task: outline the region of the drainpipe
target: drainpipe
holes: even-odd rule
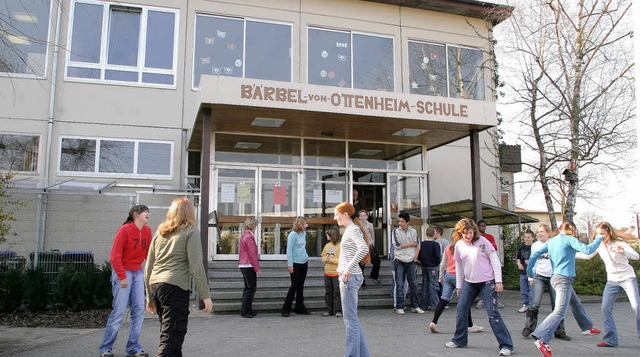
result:
[[[56,92],[57,87],[58,69],[60,41],[62,9],[62,2],[58,2],[57,7],[56,25],[55,38],[53,46],[54,51],[52,65],[52,72],[50,92],[50,102],[48,114],[47,135],[45,151],[45,160],[44,181],[45,187],[49,184],[51,160],[52,134],[54,121]],[[44,243],[46,235],[47,212],[48,200],[48,192],[43,194],[39,194],[39,207],[40,213],[38,217],[36,237],[36,244],[34,254],[34,266],[37,266],[39,245],[41,241]]]

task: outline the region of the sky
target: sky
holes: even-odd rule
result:
[[[625,178],[618,175],[618,179],[606,178],[600,181],[599,185],[596,189],[602,192],[602,199],[591,203],[578,199],[576,209],[579,218],[581,212],[590,211],[598,214],[605,220],[610,222],[615,228],[636,226],[636,213],[640,213],[640,165],[636,165],[636,169]],[[516,206],[527,209],[540,210],[546,210],[544,199],[540,190],[533,194],[527,195],[529,189],[517,184],[515,195]],[[635,62],[640,58],[640,22],[634,21],[634,50]],[[504,138],[506,144],[518,144],[518,129],[511,130],[507,129]],[[640,146],[640,121],[636,112],[636,131],[638,138],[637,142]],[[633,1],[633,14],[640,14],[640,1]],[[637,147],[632,154],[636,162],[640,162],[640,147]],[[498,110],[507,118],[509,110],[498,103]],[[639,106],[640,87],[636,85],[636,111]],[[526,180],[526,175],[521,173],[515,175],[515,181]],[[523,159],[527,156],[536,155],[536,152],[522,152]],[[640,70],[636,64],[635,69],[635,79],[640,74]]]

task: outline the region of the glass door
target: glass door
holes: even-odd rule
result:
[[[398,214],[402,212],[408,213],[410,217],[409,223],[418,233],[418,237],[422,238],[423,227],[425,224],[427,215],[426,180],[426,175],[388,174],[387,188],[389,207],[389,215],[388,223],[389,227],[397,227]],[[389,229],[387,235],[387,244],[385,244],[385,249],[387,254],[389,248],[388,244],[392,230]]]
[[[260,185],[259,196],[260,207],[258,215],[260,226],[259,243],[261,259],[283,259],[286,253],[287,237],[291,229],[293,221],[298,214],[300,205],[298,192],[300,176],[299,172],[295,170],[288,171],[280,169],[276,170],[263,168],[259,170]]]

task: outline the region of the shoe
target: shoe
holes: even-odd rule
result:
[[[448,348],[460,348],[461,346],[457,344],[452,341],[448,341],[450,342],[446,342],[445,345]]]
[[[530,336],[530,335],[533,331],[530,328],[526,327],[522,330],[521,335],[526,338]]]
[[[481,332],[485,329],[483,328],[485,327],[474,325],[470,327],[468,327],[468,332],[475,333]]]
[[[445,305],[445,309],[447,309],[451,308],[447,305],[446,307]]]
[[[429,325],[429,329],[431,333],[438,333],[439,331],[437,329],[437,324],[436,324],[432,322]]]
[[[500,308],[504,308],[505,306],[504,304],[499,301],[498,300],[497,307]]]
[[[549,345],[546,344],[541,340],[536,339],[534,343],[534,344],[541,354],[545,357],[552,357],[552,354]]]
[[[402,309],[397,309],[395,310],[396,314],[403,315],[405,314],[405,311]]]
[[[334,315],[339,318],[344,316],[343,315],[341,312],[340,312],[338,312]]]
[[[426,314],[424,313],[426,312],[419,307],[415,307],[417,308],[412,308],[411,311],[415,313],[422,314]]]
[[[582,332],[583,335],[594,335],[602,333],[600,332],[602,331],[596,328],[592,327],[590,329],[583,331]]]
[[[478,309],[482,309],[484,306],[483,300],[479,300],[476,305],[477,310]]]
[[[253,315],[251,314],[241,314],[242,317],[247,318],[253,318]]]
[[[507,348],[501,348],[499,352],[499,356],[511,356],[514,352],[514,351]]]
[[[112,357],[116,356],[111,352],[113,351],[106,351],[108,352],[104,352],[99,355],[102,357]]]
[[[596,346],[601,347],[616,347],[611,345],[610,345],[602,341],[596,344],[598,345]]]
[[[332,316],[333,314],[329,312],[323,312],[322,315],[324,317]]]
[[[571,337],[570,337],[564,332],[560,333],[558,333],[554,334],[554,337],[559,339],[562,340],[567,341],[571,341]]]
[[[521,308],[518,311],[518,313],[523,313],[527,312],[528,308],[526,304],[525,306],[524,303]]]
[[[135,352],[137,353],[127,355],[127,357],[149,357],[149,354],[143,351],[138,351],[140,352]]]
[[[290,312],[284,312],[284,311],[280,314],[284,317],[288,317],[290,316]]]

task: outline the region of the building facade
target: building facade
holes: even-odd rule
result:
[[[13,196],[28,204],[21,212],[5,247],[25,255],[35,251],[91,250],[97,261],[107,260],[113,235],[133,203],[147,204],[152,209],[152,230],[162,219],[171,199],[185,194],[199,206],[206,259],[236,259],[238,240],[246,217],[257,217],[260,223],[257,238],[262,259],[283,259],[287,233],[295,216],[309,216],[307,251],[313,256],[320,255],[325,228],[334,225],[333,208],[338,202],[360,199],[360,207],[368,210],[375,227],[378,250],[386,253],[390,229],[399,211],[410,212],[412,225],[421,231],[429,224],[430,205],[471,198],[478,202],[499,203],[500,192],[497,150],[490,129],[496,125],[491,34],[493,26],[508,17],[512,8],[468,0],[403,2],[339,0],[113,1],[79,0],[0,1],[2,27],[0,53],[0,170],[15,172]]]

